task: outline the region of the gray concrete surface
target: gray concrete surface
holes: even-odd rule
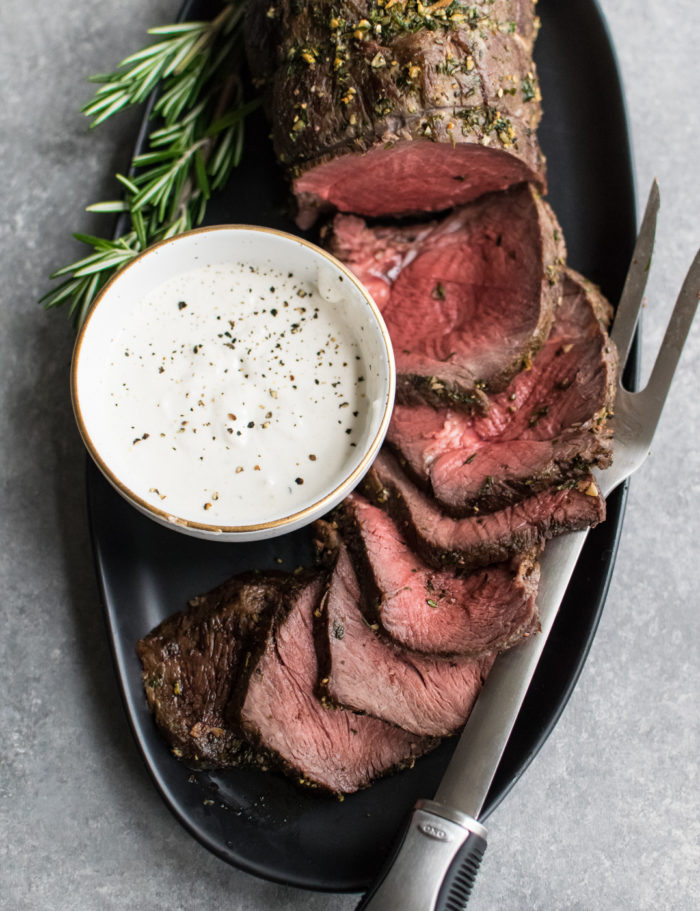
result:
[[[84,455],[74,427],[67,393],[72,332],[62,314],[44,314],[34,303],[47,286],[45,275],[80,252],[69,232],[94,227],[82,211],[84,204],[114,194],[110,176],[125,163],[137,119],[127,116],[89,135],[78,108],[90,93],[83,76],[106,69],[141,43],[145,27],[172,19],[176,0],[117,0],[99,5],[85,0],[4,0],[0,14],[0,138],[3,211],[0,217],[0,425],[1,493],[0,522],[0,908],[15,911],[267,909],[352,909],[353,897],[313,895],[256,880],[222,863],[195,843],[162,805],[136,753],[119,702],[93,576],[83,493]],[[471,906],[484,909],[688,909],[700,907],[698,793],[698,608],[700,604],[700,395],[700,331],[695,326],[651,459],[633,484],[620,555],[604,617],[580,683],[558,727],[525,776],[489,821],[490,844]],[[700,10],[696,0],[602,0],[620,57],[630,114],[640,201],[655,174],[662,184],[663,206],[645,319],[644,361],[648,369],[673,299],[700,237],[700,69],[697,50]]]

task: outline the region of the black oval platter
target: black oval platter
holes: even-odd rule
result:
[[[329,891],[359,891],[370,885],[415,799],[432,797],[455,744],[451,739],[413,767],[343,801],[303,791],[281,776],[250,770],[194,773],[174,758],[153,725],[142,690],[140,668],[134,649],[136,641],[166,616],[183,608],[187,600],[241,570],[253,568],[288,568],[311,562],[306,531],[268,542],[238,545],[204,542],[158,526],[125,503],[90,462],[87,475],[92,541],[116,670],[134,737],[159,791],[176,817],[200,842],[224,860],[259,876],[296,886]],[[600,285],[612,302],[618,299],[634,242],[635,214],[632,171],[623,98],[613,51],[595,0],[539,0],[542,29],[535,49],[546,113],[539,134],[549,162],[549,198],[564,228],[571,264]],[[485,818],[519,779],[554,727],[575,685],[593,639],[609,585],[623,519],[626,491],[621,489],[608,499],[608,521],[591,533],[487,799]],[[206,223],[246,222],[296,230],[285,213],[286,189],[270,147],[264,116],[259,112],[250,119],[243,162],[225,190],[210,204]],[[184,5],[183,18],[211,18],[219,4],[195,0]],[[627,370],[635,381],[637,349]],[[145,121],[138,142],[142,149],[146,134]]]

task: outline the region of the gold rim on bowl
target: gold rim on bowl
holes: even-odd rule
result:
[[[395,394],[396,379],[392,344],[381,314],[369,291],[343,263],[331,254],[301,237],[281,230],[246,224],[224,224],[197,228],[158,242],[137,254],[108,281],[96,297],[79,331],[74,348],[71,365],[71,397],[74,414],[81,437],[91,457],[107,480],[128,500],[145,512],[176,528],[187,528],[216,535],[233,534],[246,534],[275,529],[301,521],[311,513],[324,512],[324,504],[331,504],[346,491],[352,489],[368,469],[385,437],[391,417]],[[222,230],[231,231],[252,231],[278,236],[295,242],[321,255],[337,269],[355,286],[369,306],[382,337],[389,370],[389,386],[383,415],[378,428],[364,456],[351,474],[326,495],[312,504],[289,515],[263,523],[235,526],[215,525],[181,518],[151,504],[134,492],[114,474],[99,453],[91,438],[82,415],[77,387],[77,370],[83,343],[90,320],[113,284],[130,268],[159,248],[194,235],[211,233]]]

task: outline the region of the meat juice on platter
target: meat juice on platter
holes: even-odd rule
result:
[[[104,387],[105,419],[101,424],[116,475],[141,499],[180,520],[245,525],[270,521],[297,512],[325,495],[329,478],[350,472],[358,460],[357,442],[367,421],[371,405],[365,392],[367,371],[360,343],[343,319],[343,295],[331,280],[319,287],[278,270],[239,263],[228,266],[206,265],[170,278],[133,305],[123,322],[125,328],[111,340],[113,353],[97,381]]]

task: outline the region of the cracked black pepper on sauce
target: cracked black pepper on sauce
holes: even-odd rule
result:
[[[372,366],[364,362],[360,341],[344,320],[343,284],[335,277],[339,290],[323,297],[317,287],[289,272],[239,263],[228,266],[203,265],[163,283],[135,304],[120,335],[112,339],[111,354],[100,381],[104,383],[111,430],[119,450],[114,470],[127,487],[147,502],[179,519],[226,525],[255,524],[290,515],[328,493],[328,482],[358,461],[357,445],[367,425],[370,409],[365,378]]]

